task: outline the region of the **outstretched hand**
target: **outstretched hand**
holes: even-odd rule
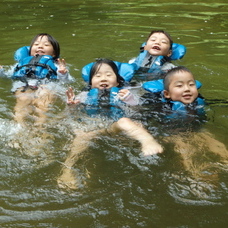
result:
[[[129,90],[127,89],[122,89],[118,92],[118,96],[120,100],[123,100],[131,94]]]
[[[67,99],[67,104],[76,104],[80,103],[80,101],[76,99],[75,100],[75,95],[73,90],[72,87],[68,87],[70,88],[66,91]]]
[[[66,67],[66,64],[65,59],[62,59],[58,58],[57,61],[57,63],[59,66],[58,72],[62,74],[66,74],[68,71]]]

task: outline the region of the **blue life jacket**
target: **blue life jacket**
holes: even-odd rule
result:
[[[179,101],[172,101],[165,98],[164,98],[163,94],[164,86],[163,79],[159,79],[159,80],[150,81],[143,83],[142,88],[152,93],[160,93],[161,98],[161,102],[168,104],[173,111],[177,111],[176,113],[182,114],[187,113],[188,108],[189,109],[196,110],[198,115],[204,114],[204,111],[205,101],[202,97],[198,96],[194,102],[190,104],[185,104]],[[199,81],[195,80],[197,89],[201,88],[202,84]]]
[[[84,104],[85,104],[85,109],[88,115],[92,116],[93,117],[98,115],[105,116],[112,119],[117,120],[122,117],[123,117],[124,113],[124,112],[119,106],[122,102],[122,104],[124,103],[117,98],[118,91],[122,88],[115,87],[110,88],[112,89],[108,89],[100,90],[96,88],[91,89],[87,94],[87,98]]]
[[[149,67],[147,73],[151,73],[160,69],[163,64],[169,61],[181,59],[185,55],[186,51],[186,47],[183,45],[175,43],[173,43],[172,48],[172,54],[170,57],[162,56],[157,56],[155,60],[153,60],[153,63],[150,68]],[[144,60],[148,53],[148,51],[144,50],[144,47],[146,43],[143,43],[141,49],[142,49],[140,53],[137,57],[132,64],[134,65],[135,70],[137,70],[141,67],[142,67],[143,60]]]
[[[116,95],[121,88],[117,87],[112,87],[111,89],[107,90],[100,90],[96,88],[90,89],[85,104],[86,104],[85,108],[87,112],[90,116],[94,116],[99,114],[103,116],[106,116],[115,120],[117,120],[122,117],[124,116],[124,112],[120,107],[119,105],[124,103],[118,99]],[[123,63],[115,61],[114,62],[117,66],[119,75],[127,82],[130,82],[132,78],[134,75],[134,70],[135,72],[134,66],[128,63]],[[82,72],[82,77],[84,81],[88,83],[90,79],[90,71],[95,62],[92,62],[83,67]]]
[[[17,62],[18,60],[18,63],[14,70],[14,72],[12,78],[15,79],[25,80],[26,78],[41,79],[47,78],[50,79],[57,79],[57,68],[54,63],[54,60],[52,56],[46,55],[30,56],[29,53],[29,46],[25,46],[20,48],[15,52],[15,53],[14,57]]]
[[[107,92],[106,95],[108,94],[109,104],[113,106],[118,104],[119,100],[118,101],[117,95],[119,91],[121,88],[116,87],[112,87],[112,88],[108,90],[104,89],[105,90],[100,90],[96,88],[91,89],[88,93],[87,98],[85,102],[85,104],[90,105],[99,105],[99,101],[104,93]]]
[[[123,63],[115,61],[114,62],[117,66],[119,75],[127,82],[130,82],[134,75],[135,69],[133,65],[128,63]],[[96,63],[92,62],[83,67],[82,72],[82,76],[85,82],[89,83],[90,71],[92,67],[92,66]]]

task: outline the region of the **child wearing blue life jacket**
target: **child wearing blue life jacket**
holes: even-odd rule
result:
[[[55,38],[50,35],[46,33],[40,33],[34,37],[29,48],[26,46],[19,49],[15,52],[15,60],[19,62],[16,66],[12,77],[13,81],[13,86],[11,91],[15,93],[16,98],[15,115],[15,120],[19,123],[24,124],[25,118],[32,114],[36,114],[38,117],[35,122],[37,124],[41,124],[45,122],[46,117],[45,113],[47,112],[49,104],[53,103],[54,96],[53,92],[57,81],[68,81],[69,77],[70,77],[67,69],[65,60],[59,58],[60,54],[60,47],[58,42]]]
[[[195,80],[193,74],[185,67],[180,66],[172,69],[166,74],[164,80],[153,81],[144,83],[143,88],[155,95],[150,97],[148,105],[151,105],[153,99],[163,104],[163,109],[162,112],[166,113],[163,117],[164,122],[163,125],[167,124],[167,128],[171,124],[170,132],[166,131],[166,137],[164,137],[164,141],[174,143],[175,150],[181,154],[185,168],[197,178],[201,178],[215,173],[205,172],[205,168],[211,169],[213,162],[203,162],[199,157],[209,152],[216,154],[223,162],[227,163],[228,156],[228,152],[224,144],[215,139],[209,132],[200,128],[198,123],[201,115],[205,115],[204,108],[205,104],[204,100],[197,90],[201,87],[201,83]],[[171,125],[175,121],[181,123],[178,125]],[[190,127],[190,122],[192,126]]]
[[[66,93],[67,95],[67,105],[76,105],[83,104],[87,110],[87,114],[91,116],[97,122],[96,116],[98,116],[106,122],[108,118],[103,118],[103,116],[107,116],[103,113],[97,111],[98,108],[103,109],[104,107],[106,113],[109,113],[109,117],[113,120],[111,125],[106,128],[88,132],[80,132],[78,128],[75,131],[76,137],[74,140],[71,152],[64,163],[63,173],[58,180],[59,186],[63,187],[67,186],[71,188],[76,188],[77,182],[71,168],[75,163],[78,158],[78,155],[88,147],[90,141],[97,136],[107,133],[114,134],[121,132],[125,133],[127,136],[136,140],[141,144],[143,155],[147,156],[163,152],[162,147],[155,140],[151,134],[138,123],[134,122],[129,118],[125,117],[123,113],[120,114],[121,106],[128,105],[133,105],[137,104],[133,95],[129,90],[123,88],[124,83],[124,79],[119,73],[116,63],[107,59],[99,59],[97,62],[92,64],[90,71],[89,78],[87,79],[89,88],[88,90],[82,92],[76,97],[71,87]],[[103,126],[105,126],[104,122]]]
[[[174,113],[178,114],[178,110],[180,114],[188,113],[186,111],[194,110],[203,113],[203,109],[205,102],[203,97],[199,94],[198,90],[201,86],[201,83],[199,81],[195,80],[191,72],[187,68],[182,66],[178,66],[168,71],[163,79],[156,80],[143,83],[142,87],[151,93],[144,94],[145,103],[159,103],[163,104],[164,109],[168,110],[177,111]]]
[[[170,35],[166,31],[162,30],[153,30],[149,35],[146,42],[142,46],[140,49],[140,54],[135,58],[128,62],[134,65],[137,73],[136,78],[137,76],[141,79],[149,80],[153,78],[163,74],[175,66],[170,62],[173,60],[181,59],[186,52],[186,48],[182,45],[174,43]]]

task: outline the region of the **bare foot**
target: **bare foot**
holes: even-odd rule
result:
[[[60,188],[69,189],[75,190],[78,189],[79,185],[79,181],[78,181],[76,172],[73,170],[69,168],[64,168],[62,171],[62,175],[59,177],[58,177],[57,181],[58,185]]]
[[[146,141],[142,143],[142,152],[144,156],[148,156],[153,155],[160,153],[164,152],[163,151],[163,147],[158,143],[154,140],[148,140],[150,141]]]

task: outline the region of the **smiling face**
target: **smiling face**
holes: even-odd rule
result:
[[[47,36],[39,36],[32,45],[30,51],[30,55],[33,56],[38,55],[36,54],[41,55],[51,55],[49,56],[55,57],[54,49],[52,45],[49,41]]]
[[[117,77],[113,70],[108,64],[102,63],[101,64],[98,68],[98,69],[93,76],[91,82],[91,87],[94,88],[103,89],[107,89],[118,86],[119,84],[117,81]]]
[[[169,39],[164,33],[156,32],[158,33],[153,33],[148,39],[144,48],[144,50],[148,51],[150,55],[159,56],[167,56],[169,57],[172,53],[170,49],[171,44]]]
[[[185,104],[189,104],[193,102],[198,96],[198,92],[195,81],[193,75],[189,72],[183,71],[179,71],[174,74],[169,76],[170,83],[168,87],[168,90],[164,90],[164,94],[165,98],[171,99],[173,101],[179,101]]]

